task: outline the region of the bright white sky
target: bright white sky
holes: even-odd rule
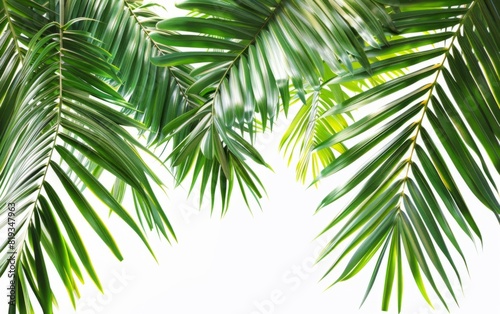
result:
[[[329,206],[313,217],[314,209],[336,179],[325,181],[318,190],[306,188],[295,182],[295,174],[292,168],[287,168],[277,149],[285,123],[277,123],[277,133],[262,136],[257,145],[276,173],[257,168],[270,196],[262,201],[262,211],[255,209],[252,216],[236,192],[229,212],[225,218],[210,217],[207,205],[199,212],[197,208],[198,197],[195,192],[191,199],[186,199],[186,191],[181,188],[169,191],[166,208],[180,241],[172,246],[157,240],[156,235],[150,235],[159,263],[155,263],[141,243],[116,217],[112,217],[110,224],[126,260],[120,263],[113,257],[91,231],[85,235],[98,272],[107,291],[106,297],[102,297],[92,284],[84,286],[77,314],[167,313],[180,314],[329,314],[333,313],[352,314],[379,314],[382,280],[376,283],[375,290],[362,308],[358,309],[371,274],[371,267],[351,280],[324,291],[333,280],[317,283],[330,265],[331,258],[312,269],[311,264],[326,238],[313,239],[343,205]],[[468,259],[470,279],[462,268],[464,295],[459,293],[458,297],[461,307],[451,305],[451,314],[489,313],[499,313],[498,294],[500,290],[500,250],[497,239],[500,235],[498,224],[478,203],[475,217],[484,232],[484,247],[477,250],[466,238],[462,240],[464,252]],[[441,306],[431,311],[415,287],[410,273],[407,269],[403,314],[442,314],[447,313]],[[60,314],[75,313],[62,297]],[[445,293],[447,302],[453,302],[450,296]],[[394,305],[389,313],[397,313]]]
[[[222,221],[216,214],[211,218],[207,206],[198,212],[196,192],[189,200],[183,187],[169,191],[165,207],[178,236],[179,243],[171,245],[151,234],[150,238],[158,260],[157,265],[136,237],[117,217],[110,217],[109,224],[125,257],[125,262],[118,262],[87,227],[82,233],[107,294],[103,297],[90,282],[82,287],[76,313],[72,308],[63,290],[59,290],[59,314],[117,314],[140,313],[205,314],[375,314],[379,313],[381,290],[374,291],[362,308],[358,309],[371,273],[370,267],[353,279],[324,291],[334,278],[317,283],[329,266],[331,258],[312,269],[311,264],[326,238],[314,239],[340,208],[341,204],[330,206],[313,216],[316,206],[334,184],[335,178],[323,182],[318,190],[306,188],[295,182],[294,168],[287,168],[278,148],[278,144],[287,123],[279,122],[273,135],[262,135],[256,144],[274,169],[274,173],[264,169],[256,169],[266,186],[269,197],[262,201],[262,211],[256,208],[251,215],[236,192],[229,213]],[[468,261],[470,278],[462,268],[464,293],[457,296],[461,307],[451,305],[451,314],[483,313],[487,314],[500,313],[500,247],[497,240],[500,236],[500,229],[496,220],[477,204],[475,214],[478,223],[483,230],[484,244],[477,249],[467,240],[463,239],[463,248]],[[441,306],[431,311],[413,284],[411,274],[407,271],[403,314],[447,313]],[[394,302],[389,313],[397,313]],[[379,280],[374,287],[380,289],[383,283]],[[447,301],[452,304],[451,296],[446,296]],[[7,307],[2,302],[0,312]],[[431,298],[437,302],[437,298],[432,294]]]

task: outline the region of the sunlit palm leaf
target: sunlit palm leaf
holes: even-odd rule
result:
[[[393,6],[391,16],[404,39],[391,40],[390,45],[379,50],[367,50],[369,56],[381,56],[394,53],[399,54],[372,64],[372,73],[383,73],[389,70],[411,67],[408,73],[357,95],[332,108],[324,114],[325,119],[332,115],[350,113],[360,109],[367,113],[351,125],[316,146],[317,151],[351,140],[352,146],[322,170],[317,180],[338,173],[356,161],[369,157],[365,165],[343,184],[334,189],[321,203],[320,208],[327,206],[357,187],[357,195],[327,227],[324,232],[345,221],[323,253],[322,258],[332,253],[340,243],[352,238],[330,270],[351,253],[351,257],[337,281],[343,281],[358,273],[374,256],[379,255],[367,293],[369,293],[385,262],[386,275],[382,309],[387,310],[394,285],[398,291],[398,306],[401,311],[402,282],[393,283],[396,277],[401,279],[401,268],[405,259],[423,296],[431,303],[425,286],[430,285],[442,302],[446,305],[438,282],[433,279],[440,278],[453,297],[452,276],[460,281],[460,276],[449,245],[464,258],[454,230],[460,228],[471,238],[481,235],[466,200],[458,187],[458,182],[464,181],[472,193],[497,217],[500,213],[499,197],[497,184],[500,171],[500,137],[499,76],[498,65],[500,54],[496,40],[500,35],[498,24],[500,8],[496,1],[483,0],[459,1],[378,1]],[[330,83],[348,82],[366,78],[371,74],[361,69],[332,79]],[[454,274],[447,272],[446,267],[452,267]],[[410,47],[419,52],[407,52]],[[448,217],[453,217],[454,223],[449,222]],[[444,5],[461,5],[453,8]]]
[[[189,66],[182,66],[166,68],[151,64],[151,58],[161,56],[175,52],[176,50],[152,39],[151,33],[156,29],[156,23],[161,20],[158,14],[150,10],[158,6],[153,3],[145,4],[141,1],[131,0],[109,1],[97,1],[91,0],[84,4],[68,3],[68,18],[76,18],[82,16],[92,19],[75,23],[74,28],[92,33],[94,38],[92,42],[110,52],[109,61],[121,70],[116,74],[120,80],[108,80],[108,83],[115,87],[120,94],[130,103],[131,108],[125,108],[121,110],[144,124],[146,128],[140,131],[140,135],[145,134],[149,145],[154,145],[160,140],[164,138],[162,131],[166,124],[181,115],[185,112],[203,102],[187,95],[186,89],[193,84],[193,80],[188,73],[192,70]],[[124,195],[126,187],[121,180],[117,179],[112,191],[117,195]],[[87,167],[92,172],[97,174],[103,170],[83,156],[82,161]]]
[[[110,52],[110,62],[120,69],[118,75],[122,82],[109,82],[115,86],[119,86],[118,92],[129,102],[133,105],[136,110],[125,112],[132,113],[135,118],[145,124],[148,129],[148,142],[153,143],[162,138],[161,131],[167,122],[171,121],[189,109],[196,105],[195,101],[189,98],[185,91],[193,83],[193,79],[188,75],[191,70],[189,66],[182,66],[171,68],[157,67],[151,63],[151,58],[168,55],[176,51],[172,48],[154,40],[151,35],[157,23],[161,20],[158,14],[151,11],[152,4],[143,4],[143,1],[130,0],[116,1],[100,1],[92,0],[87,1],[87,5],[73,5],[69,17],[74,18],[82,16],[100,21],[96,23],[92,21],[83,21],[76,24],[74,28],[87,31],[93,34],[95,44],[100,46]]]
[[[337,75],[326,68],[323,83],[318,89],[314,90],[305,89],[306,95],[306,101],[301,107],[281,139],[280,147],[284,152],[289,164],[297,160],[296,171],[297,179],[305,182],[310,174],[313,178],[318,175],[320,170],[332,162],[338,154],[346,152],[346,146],[341,142],[326,149],[316,150],[316,146],[330,138],[332,134],[338,133],[349,125],[350,121],[354,121],[354,117],[349,113],[332,114],[322,118],[326,112],[335,106],[362,92],[385,82],[392,77],[396,77],[405,73],[401,70],[395,70],[380,75],[376,75],[361,81],[336,83],[332,81]],[[370,62],[376,62],[377,58],[371,58]]]
[[[119,82],[116,68],[107,61],[110,55],[107,51],[90,43],[95,40],[88,33],[73,29],[74,24],[84,20],[74,20],[61,24],[68,12],[62,9],[56,14],[58,6],[50,1],[45,8],[32,1],[2,1],[2,36],[7,51],[13,45],[17,51],[6,55],[1,64],[14,65],[13,73],[2,77],[0,85],[6,87],[0,99],[0,211],[2,232],[13,229],[15,244],[7,239],[0,244],[0,273],[4,275],[12,256],[9,252],[15,251],[16,306],[10,306],[10,312],[32,313],[36,307],[30,296],[33,292],[44,313],[52,313],[52,307],[56,303],[48,273],[48,263],[53,264],[74,303],[79,294],[77,283],[83,281],[82,266],[97,286],[102,289],[88,253],[75,225],[73,208],[60,199],[66,193],[81,214],[117,258],[122,259],[121,253],[101,217],[105,214],[94,208],[68,174],[73,174],[99,199],[136,232],[148,249],[152,252],[140,225],[147,221],[147,229],[156,229],[168,239],[175,236],[149,182],[162,183],[140,157],[141,144],[130,135],[125,127],[144,129],[144,125],[130,118],[118,109],[131,107],[105,80]],[[132,189],[140,202],[135,219],[120,203],[119,197],[112,195],[97,179],[80,160],[81,155],[107,171]],[[15,204],[15,223],[10,219],[7,203]],[[38,25],[37,13],[43,17]],[[45,18],[54,18],[52,23]],[[26,19],[32,15],[33,21]]]
[[[243,166],[245,159],[250,158],[260,164],[265,164],[258,153],[249,149],[248,140],[252,140],[255,133],[255,117],[259,118],[263,131],[272,124],[281,108],[287,113],[290,100],[290,84],[296,90],[299,97],[305,101],[305,89],[319,88],[325,72],[325,64],[335,71],[352,71],[361,66],[369,69],[369,60],[365,53],[365,44],[376,47],[385,42],[384,29],[391,29],[392,25],[383,8],[370,1],[345,1],[341,4],[336,1],[202,1],[188,0],[178,6],[199,13],[196,17],[178,17],[158,23],[158,31],[152,38],[168,45],[190,48],[189,51],[174,53],[152,59],[155,64],[163,66],[176,66],[188,64],[201,64],[190,73],[197,81],[188,89],[188,93],[198,95],[206,99],[206,103],[164,129],[177,138],[177,146],[170,158],[179,169],[177,176],[180,182],[184,179],[192,165],[201,165],[194,170],[200,172],[202,160],[213,160],[212,171],[202,171],[206,173],[222,173],[225,180],[235,175],[243,180],[253,194],[260,197],[259,189],[254,189],[256,179],[248,169],[241,173],[233,170],[238,168],[230,162],[238,159]],[[249,133],[249,139],[237,136],[234,129]],[[207,175],[202,177],[202,183],[210,179]],[[173,132],[190,130],[179,135]],[[210,180],[216,184],[218,180]]]

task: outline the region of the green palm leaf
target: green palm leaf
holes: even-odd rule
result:
[[[259,185],[257,178],[246,165],[245,159],[250,159],[261,165],[266,165],[262,158],[249,144],[253,140],[257,125],[262,130],[272,125],[281,109],[287,112],[291,97],[290,88],[305,102],[305,89],[318,89],[327,69],[353,71],[361,67],[368,69],[370,63],[365,52],[365,43],[378,48],[385,40],[384,30],[393,28],[388,16],[382,8],[371,1],[346,1],[340,4],[334,1],[202,1],[188,0],[177,6],[199,14],[194,16],[174,18],[157,23],[158,32],[152,35],[154,39],[164,44],[191,49],[154,58],[152,62],[163,67],[198,64],[190,74],[196,80],[186,92],[205,99],[205,103],[164,128],[165,134],[173,134],[175,148],[170,157],[177,169],[177,177],[179,182],[185,179],[190,169],[194,167],[194,179],[198,178],[203,169],[205,160],[212,160],[208,164],[211,169],[202,171],[201,182],[207,182],[212,174],[212,182],[230,186],[217,180],[214,175],[221,174],[221,180],[228,182],[234,175],[248,187],[254,196],[260,197]],[[230,194],[222,191],[225,205]],[[249,135],[248,137],[237,136],[236,130]],[[201,193],[206,188],[202,183]]]
[[[389,6],[388,10],[400,34],[396,39],[389,39],[389,45],[378,50],[368,48],[367,55],[385,57],[371,65],[372,73],[361,69],[332,78],[330,84],[363,80],[372,74],[383,74],[389,70],[403,70],[407,73],[375,87],[367,89],[329,109],[319,121],[340,115],[355,113],[360,109],[367,113],[339,132],[331,132],[329,137],[314,148],[318,152],[349,141],[351,147],[322,169],[316,181],[340,172],[358,160],[374,155],[351,177],[325,197],[319,208],[329,205],[354,189],[358,191],[355,197],[322,232],[327,231],[344,222],[323,253],[321,259],[330,254],[342,243],[351,239],[327,274],[331,272],[347,256],[351,256],[337,282],[348,279],[360,271],[375,255],[379,255],[367,292],[367,296],[385,262],[386,268],[382,309],[388,310],[393,288],[398,289],[398,307],[401,312],[402,282],[393,283],[396,277],[400,278],[404,255],[422,295],[430,302],[427,290],[428,284],[447,307],[435,275],[455,298],[451,282],[453,276],[460,281],[460,275],[450,247],[464,258],[454,230],[459,228],[472,239],[481,235],[467,201],[458,187],[458,182],[463,181],[478,200],[498,218],[500,213],[499,195],[497,186],[500,161],[500,119],[498,62],[500,55],[496,40],[500,35],[498,24],[500,8],[497,2],[486,0],[462,1],[378,1]],[[452,267],[453,273],[447,272],[446,267]],[[455,223],[447,221],[451,216]]]
[[[156,28],[156,23],[161,20],[158,14],[150,10],[155,4],[145,4],[141,1],[132,0],[110,1],[93,1],[87,1],[87,5],[79,5],[71,4],[70,18],[84,16],[91,19],[75,23],[74,28],[80,30],[89,32],[93,34],[92,43],[110,52],[108,61],[120,69],[116,76],[120,79],[107,80],[132,107],[121,110],[144,124],[145,128],[139,131],[141,136],[146,135],[149,146],[153,146],[164,137],[162,130],[168,123],[192,108],[198,106],[200,101],[186,93],[186,89],[193,84],[193,80],[188,73],[192,70],[189,66],[184,66],[165,68],[151,64],[151,58],[166,55],[177,51],[153,39],[152,33]],[[117,195],[124,195],[126,187],[121,180],[117,179],[112,191]],[[102,169],[86,159],[82,158],[88,169],[99,175]]]
[[[380,75],[374,75],[364,80],[337,83],[332,80],[339,76],[326,68],[323,79],[324,83],[317,89],[304,89],[306,101],[295,116],[281,140],[280,147],[288,157],[289,165],[297,159],[296,171],[297,179],[304,183],[310,175],[317,177],[321,169],[334,161],[337,155],[345,152],[348,148],[342,143],[335,144],[326,149],[316,150],[315,147],[329,139],[332,134],[337,134],[355,120],[354,116],[349,113],[333,114],[321,119],[327,112],[340,103],[346,101],[351,97],[385,82],[389,79],[404,74],[402,70],[396,70]],[[378,58],[370,58],[370,62],[376,62]]]
[[[145,129],[145,126],[119,110],[133,107],[107,82],[120,82],[116,67],[109,63],[107,51],[91,43],[95,40],[89,33],[76,29],[75,24],[89,21],[85,19],[68,20],[66,16],[74,16],[76,8],[51,2],[41,5],[34,1],[5,1],[1,2],[2,50],[10,52],[2,56],[0,67],[11,70],[1,77],[2,94],[0,100],[0,200],[1,230],[11,230],[11,236],[0,244],[0,274],[4,274],[11,264],[11,258],[15,258],[16,305],[10,305],[10,312],[33,313],[36,307],[29,295],[33,293],[44,313],[51,313],[56,301],[48,274],[48,264],[54,266],[66,288],[73,304],[78,296],[78,282],[83,282],[82,266],[98,288],[102,289],[86,248],[75,225],[75,212],[60,197],[65,194],[71,199],[75,207],[117,258],[124,258],[101,217],[105,214],[92,206],[71,175],[77,179],[136,233],[152,253],[144,234],[145,229],[156,229],[168,239],[176,237],[152,187],[152,183],[161,185],[161,181],[142,159],[139,152],[146,149],[125,128]],[[113,195],[97,179],[100,173],[89,170],[88,161],[108,172],[134,192],[139,204],[135,218],[123,207],[117,194]]]
[[[21,64],[26,52],[25,47],[29,44],[30,38],[34,37],[38,30],[42,29],[49,20],[42,14],[48,12],[44,7],[42,13],[39,9],[39,5],[35,2],[29,2],[30,6],[23,2],[15,3],[15,9],[9,10],[8,7],[9,3],[7,0],[0,2],[0,51],[1,55],[0,62],[2,85],[0,85],[0,101],[5,98],[16,71]],[[3,108],[3,113],[8,117],[12,112],[13,108]],[[31,17],[33,21],[29,24],[22,23],[27,18],[25,17]]]
[[[153,34],[157,22],[161,21],[159,15],[151,10],[152,4],[143,4],[143,1],[129,0],[103,2],[92,0],[85,5],[76,6],[69,18],[84,16],[101,22],[97,23],[90,20],[77,23],[74,28],[92,33],[94,38],[93,43],[110,52],[109,61],[118,68],[120,81],[109,81],[112,85],[118,88],[118,92],[130,103],[134,106],[135,110],[125,110],[127,114],[132,114],[134,118],[144,123],[148,129],[148,142],[152,144],[163,138],[161,132],[167,122],[171,121],[198,103],[197,99],[192,99],[186,92],[187,88],[193,84],[193,80],[189,75],[191,69],[188,65],[170,68],[158,67],[150,63],[152,58],[164,56],[177,52],[173,48],[165,45],[155,39]]]
[[[429,303],[432,290],[447,306],[440,289],[443,283],[454,298],[451,281],[461,280],[456,255],[466,263],[457,234],[459,228],[471,239],[482,238],[467,199],[458,187],[464,181],[472,194],[499,218],[498,176],[500,169],[499,43],[500,6],[492,0],[362,0],[276,0],[188,0],[179,6],[192,12],[190,16],[163,20],[140,1],[72,1],[0,0],[0,228],[13,234],[0,246],[0,274],[5,274],[15,254],[17,304],[9,312],[33,313],[37,306],[30,297],[34,295],[43,311],[49,314],[56,303],[47,269],[52,263],[74,304],[85,271],[99,288],[99,280],[75,224],[73,209],[61,200],[62,191],[118,259],[123,256],[101,217],[103,213],[89,203],[85,193],[92,193],[135,231],[149,249],[143,230],[155,228],[168,239],[176,237],[151,187],[162,182],[140,157],[141,150],[151,155],[129,131],[137,129],[149,144],[167,152],[178,184],[192,176],[191,191],[198,181],[201,194],[210,191],[213,210],[217,191],[225,214],[236,181],[248,206],[248,193],[258,200],[264,188],[253,168],[254,164],[268,166],[253,145],[256,132],[271,128],[278,115],[294,102],[303,102],[280,146],[290,158],[298,151],[297,177],[304,181],[311,172],[317,181],[353,168],[353,164],[363,164],[346,183],[336,186],[318,207],[326,207],[356,189],[357,194],[322,232],[339,227],[320,259],[332,254],[345,244],[326,276],[346,262],[335,283],[351,278],[373,261],[374,268],[365,299],[385,269],[382,308],[387,311],[395,288],[400,312],[402,307],[404,267],[408,267],[422,295]],[[137,213],[133,216],[121,205],[127,190],[132,192]],[[110,191],[98,179],[105,171],[116,178]],[[15,208],[15,224],[9,208]]]

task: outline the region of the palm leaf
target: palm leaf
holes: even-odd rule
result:
[[[153,3],[145,4],[141,1],[135,0],[123,0],[112,2],[95,1],[91,0],[85,5],[68,4],[68,19],[84,16],[89,19],[75,23],[73,28],[93,33],[92,43],[110,52],[108,61],[120,69],[116,79],[109,79],[105,81],[113,86],[122,97],[129,102],[130,107],[121,110],[144,124],[145,128],[139,131],[139,135],[147,137],[148,146],[152,147],[165,137],[160,131],[170,122],[191,108],[196,107],[202,102],[186,93],[186,89],[193,83],[193,79],[189,76],[190,66],[184,66],[165,68],[151,64],[150,58],[172,53],[176,50],[153,39],[152,33],[155,29],[156,23],[161,20],[158,14],[150,8],[160,6]],[[70,147],[69,148],[88,169],[97,176],[102,173],[103,169]],[[117,179],[112,189],[116,195],[124,195],[126,187],[121,180]],[[79,181],[76,176],[72,176],[72,180]],[[151,220],[147,222],[151,227]],[[165,148],[160,145],[160,150]]]
[[[0,101],[5,98],[14,76],[26,53],[25,47],[29,44],[30,38],[34,37],[38,30],[42,29],[49,20],[44,15],[47,11],[44,7],[41,13],[39,6],[36,2],[23,3],[23,2],[16,3],[13,9],[9,8],[9,1],[2,1],[0,4],[0,52],[2,57],[0,59],[0,65],[2,85],[0,85]],[[3,117],[7,118],[12,112],[13,108],[3,108]],[[27,24],[22,22],[28,17],[32,19],[31,23]]]
[[[378,47],[385,42],[384,29],[392,29],[392,24],[384,10],[371,1],[344,1],[341,5],[335,1],[229,1],[206,1],[188,0],[177,6],[198,13],[188,17],[179,17],[159,22],[153,38],[165,44],[190,49],[184,51],[153,58],[153,64],[167,67],[196,64],[195,69],[189,74],[196,80],[186,92],[205,99],[205,103],[164,128],[165,134],[172,134],[175,148],[170,158],[177,169],[177,177],[179,182],[186,178],[192,166],[195,170],[193,175],[196,180],[203,167],[204,160],[213,160],[209,165],[213,170],[203,171],[202,182],[210,181],[208,173],[221,173],[225,181],[234,176],[245,184],[256,197],[261,196],[255,177],[246,166],[246,160],[251,159],[261,165],[266,165],[261,156],[254,150],[249,149],[257,128],[264,130],[271,126],[282,108],[287,113],[291,98],[290,87],[305,103],[305,89],[319,89],[326,68],[349,71],[362,67],[369,69],[369,60],[365,53],[365,44]],[[225,205],[230,194],[222,191]],[[236,136],[236,130],[248,136]],[[237,159],[242,167],[233,164]]]
[[[452,251],[463,257],[461,246],[457,240],[456,229],[460,229],[472,239],[481,235],[468,202],[457,184],[464,182],[475,197],[498,218],[500,213],[499,197],[497,184],[500,171],[500,121],[498,60],[500,56],[496,40],[500,35],[498,24],[500,8],[497,2],[488,0],[426,1],[379,1],[385,5],[400,33],[396,39],[389,39],[389,45],[378,50],[368,49],[366,55],[384,57],[371,65],[372,73],[360,68],[352,73],[346,71],[331,79],[330,84],[361,81],[372,74],[384,74],[388,70],[404,70],[405,74],[362,92],[332,107],[323,115],[322,120],[341,114],[361,114],[356,121],[339,132],[331,132],[329,138],[315,146],[315,150],[320,151],[349,141],[350,147],[322,169],[316,181],[340,172],[355,162],[367,158],[366,164],[324,198],[319,208],[329,205],[356,188],[358,193],[326,228],[325,232],[344,222],[319,259],[329,256],[341,243],[351,239],[327,274],[349,255],[350,259],[336,282],[346,280],[360,271],[374,256],[379,255],[367,292],[369,293],[384,262],[386,270],[382,308],[387,311],[394,286],[398,292],[398,307],[401,312],[402,282],[393,280],[400,275],[404,255],[419,289],[429,304],[428,285],[447,307],[441,291],[441,283],[455,297],[452,285],[453,277],[460,282],[458,267]],[[446,267],[450,267],[455,271],[448,273]]]
[[[157,22],[161,21],[160,16],[151,10],[152,4],[143,4],[143,1],[129,0],[106,2],[91,0],[85,6],[81,5],[75,7],[69,18],[74,18],[82,16],[99,21],[99,24],[90,20],[76,23],[75,28],[92,33],[94,38],[93,43],[110,52],[109,61],[118,68],[120,81],[110,81],[109,83],[118,88],[118,92],[130,103],[134,106],[134,110],[124,110],[136,119],[144,123],[148,129],[148,143],[152,144],[163,138],[161,132],[165,125],[192,107],[197,105],[198,101],[192,98],[186,93],[186,89],[193,84],[193,80],[188,73],[192,70],[189,66],[181,66],[169,68],[159,67],[151,64],[151,58],[164,56],[176,52],[176,50],[155,40],[153,33]]]
[[[327,149],[316,150],[315,147],[330,138],[332,134],[338,133],[346,128],[350,124],[355,121],[355,117],[349,113],[332,114],[322,118],[329,110],[353,96],[383,83],[389,79],[404,74],[402,70],[395,70],[379,75],[374,75],[364,80],[341,82],[342,83],[332,82],[334,78],[339,76],[328,69],[325,69],[324,82],[318,89],[304,89],[306,101],[300,108],[282,138],[280,146],[288,160],[288,165],[297,160],[296,171],[297,179],[304,183],[310,174],[314,178],[318,176],[320,170],[335,160],[338,154],[344,153],[347,149],[346,145],[340,143],[333,145]],[[370,62],[376,62],[378,58],[370,58]]]
[[[89,33],[74,28],[75,24],[89,21],[84,19],[66,19],[74,14],[75,7],[64,6],[65,2],[47,2],[43,6],[34,1],[2,1],[1,12],[3,50],[11,52],[2,56],[1,66],[13,72],[1,77],[2,94],[0,98],[0,210],[2,231],[11,230],[12,236],[2,242],[0,249],[0,274],[4,274],[10,266],[11,257],[15,258],[16,305],[10,305],[10,312],[33,313],[37,307],[29,295],[33,294],[44,313],[52,313],[56,301],[48,274],[49,263],[54,266],[68,292],[73,305],[78,294],[78,282],[83,282],[82,266],[98,288],[102,288],[84,243],[77,230],[73,207],[62,201],[62,196],[67,195],[81,215],[117,258],[123,258],[117,244],[101,217],[106,214],[95,208],[70,176],[74,176],[137,234],[152,253],[144,234],[145,229],[156,229],[168,239],[175,236],[168,220],[152,188],[152,184],[162,184],[157,176],[140,157],[139,150],[146,150],[125,128],[145,129],[144,125],[119,110],[132,107],[108,82],[120,82],[116,67],[109,63],[109,52],[91,43],[96,40]],[[137,217],[133,217],[120,203],[119,197],[110,193],[97,179],[99,172],[91,172],[82,158],[107,171],[135,193],[138,200]]]

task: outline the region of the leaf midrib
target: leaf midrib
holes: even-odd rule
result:
[[[21,65],[22,63],[24,58],[23,57],[23,52],[20,46],[19,45],[17,37],[18,38],[19,37],[15,31],[14,25],[13,25],[11,16],[9,12],[7,0],[2,0],[2,2],[9,27],[11,33],[13,38],[14,44],[18,53],[20,59]]]
[[[142,24],[138,17],[134,12],[132,6],[131,8],[128,2],[124,0],[124,3],[128,10],[142,30],[147,37],[150,41],[155,49],[163,55],[165,54],[165,53],[156,42],[156,41],[151,38],[150,33],[146,27]],[[179,90],[186,103],[189,104],[189,98],[181,83],[179,78],[176,74],[172,69],[171,67],[167,67],[168,70],[170,74],[174,79],[176,83],[179,87]]]
[[[55,150],[57,139],[58,139],[61,125],[61,118],[63,102],[63,77],[62,73],[63,69],[62,67],[63,61],[63,54],[62,52],[64,48],[63,45],[64,32],[63,30],[62,23],[64,20],[64,6],[60,4],[60,21],[57,25],[59,28],[59,50],[58,54],[59,60],[59,94],[57,106],[56,127],[54,133],[54,138],[52,142],[52,146],[48,155],[43,176],[38,189],[37,195],[33,203],[34,208],[30,216],[26,221],[31,221],[33,217],[36,207],[42,192],[43,184],[46,180],[53,154]],[[22,252],[22,246],[19,251]],[[20,242],[23,243],[24,239]],[[64,0],[60,1],[63,2]]]
[[[248,43],[237,55],[229,64],[227,68],[219,82],[218,82],[216,90],[214,92],[214,96],[212,100],[212,108],[211,112],[212,116],[212,121],[215,114],[215,104],[214,106],[215,99],[220,93],[220,88],[224,80],[228,75],[231,69],[244,53],[248,50],[251,45],[255,43],[257,39],[262,32],[267,26],[270,22],[272,20],[276,17],[277,13],[282,9],[283,5],[287,0],[281,0],[278,4],[274,9],[271,15],[269,15],[260,28],[256,31],[255,35]],[[213,123],[210,124],[213,126]]]
[[[447,59],[450,54],[455,42],[459,35],[460,31],[468,17],[476,5],[480,0],[475,0],[469,7],[467,12],[463,16],[447,48],[439,67],[436,72],[434,81],[432,82],[427,99],[423,102],[425,103],[422,114],[419,120],[416,129],[415,134],[412,139],[412,145],[410,149],[410,154],[407,160],[407,167],[406,172],[403,179],[403,184],[401,188],[401,195],[403,197],[409,177],[413,156],[415,155],[415,151],[418,137],[422,128],[423,121],[426,115],[428,109],[429,104],[434,93],[435,88],[438,83],[438,80],[441,75]]]

